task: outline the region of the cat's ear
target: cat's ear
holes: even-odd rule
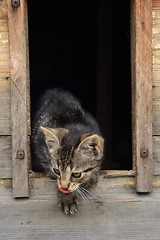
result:
[[[60,148],[61,143],[63,138],[68,132],[68,130],[63,128],[54,128],[42,127],[41,125],[41,129],[42,129],[46,139],[45,140],[48,147],[49,152],[52,153],[59,148]]]
[[[83,134],[81,138],[81,142],[78,147],[77,150],[78,151],[84,156],[87,156],[85,157],[90,158],[92,156],[94,156],[96,160],[100,160],[103,155],[104,141],[104,139],[100,136],[95,134],[91,135],[87,134]]]

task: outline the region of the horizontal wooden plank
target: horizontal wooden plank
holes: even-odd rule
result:
[[[12,143],[11,136],[0,136],[0,178],[6,179],[8,178],[12,178],[12,153],[11,155],[12,147]],[[30,148],[30,137],[28,137],[28,147]],[[32,177],[40,174],[33,174],[35,175],[31,174]],[[42,175],[40,175],[40,177],[44,176],[44,174]],[[29,148],[28,153],[30,153],[30,150]],[[30,154],[29,155],[29,160],[30,158]]]
[[[105,177],[103,178],[114,177],[123,177],[121,176],[126,177],[132,176],[133,178],[135,175],[135,170],[101,170],[99,174],[99,175]]]
[[[11,135],[11,81],[14,81],[9,79],[11,78],[9,77],[6,78],[8,79],[4,78],[0,78],[0,135]],[[30,126],[30,122],[29,107],[28,108],[28,126]],[[28,135],[30,135],[30,127],[28,127]],[[29,100],[28,101],[29,103]]]
[[[126,240],[124,239],[131,240],[135,239],[142,240],[147,239],[158,240],[160,233],[158,214],[160,214],[159,206],[160,202],[145,202],[121,203],[117,202],[111,203],[108,202],[92,204],[92,206],[84,205],[82,209],[74,216],[66,216],[58,210],[56,205],[50,200],[47,199],[43,201],[31,201],[28,203],[25,201],[6,203],[1,204],[1,208],[0,212],[1,216],[0,223],[0,239],[15,239],[32,240],[36,239],[41,240],[47,239],[48,240],[79,240],[83,239],[88,240],[106,240],[106,235],[108,240]],[[7,232],[6,228],[7,225]]]
[[[158,198],[160,201],[160,180],[159,176],[154,176],[153,181],[154,190],[153,193],[149,194],[136,194],[135,189],[135,178],[133,177],[128,177],[106,178],[102,177],[104,176],[99,176],[99,181],[97,186],[92,192],[95,196],[94,200],[99,201],[128,201],[148,201],[152,199],[152,201],[156,201]],[[46,199],[46,198],[50,198],[56,205],[57,201],[57,197],[56,190],[57,186],[55,181],[52,180],[48,177],[41,177],[39,178],[31,178],[29,179],[30,191],[30,199],[34,200],[38,200],[42,201]],[[1,179],[0,177],[0,203],[4,201],[3,200],[7,199],[11,199],[13,198],[12,193],[12,186],[11,179]]]
[[[0,3],[0,20],[3,19],[7,19],[7,4],[6,0],[1,0]]]
[[[7,6],[7,2],[7,0],[0,1],[0,135],[11,135],[11,112],[10,110],[11,106],[10,95],[11,97],[10,89],[11,87],[10,80],[6,80],[10,75],[10,56],[9,49],[8,28],[8,21]]]
[[[11,168],[11,137],[9,136],[0,136],[0,178],[10,178],[12,169]],[[153,169],[154,175],[160,175],[160,136],[154,136],[153,139]],[[105,178],[127,176],[133,176],[135,175],[135,171],[134,170],[128,171],[111,171],[105,170],[107,171],[102,171],[101,170],[100,175]],[[30,171],[30,177],[35,178],[33,177],[38,177],[40,178],[45,175],[44,174],[40,174]]]
[[[153,11],[160,11],[160,1],[158,0],[153,0]]]
[[[11,152],[11,138],[9,135],[8,137],[4,136],[0,136],[0,178],[11,178],[12,174],[12,169]]]
[[[8,77],[10,74],[10,62],[9,47],[8,30],[8,23],[7,19],[1,19],[0,17],[0,78]],[[1,15],[1,10],[0,13]]]
[[[153,160],[154,158],[153,165],[153,170],[154,174],[159,175],[160,175],[160,136],[154,136],[153,139]]]
[[[91,202],[87,204],[83,201],[81,201],[78,211],[74,216],[67,216],[62,213],[57,206],[57,198],[55,192],[55,184],[46,178],[30,180],[30,198],[26,200],[24,199],[12,199],[12,185],[10,180],[0,180],[0,207],[0,239],[21,239],[26,240],[30,239],[65,240],[79,239],[92,240],[100,239],[105,240],[107,235],[107,240],[111,240],[115,239],[124,240],[124,239],[131,240],[136,239],[140,240],[149,239],[155,240],[159,239],[160,232],[159,223],[160,207],[159,209],[160,199],[160,188],[158,187],[154,189],[153,193],[145,195],[140,194],[136,194],[133,187],[135,183],[133,178],[123,178],[105,179],[101,177],[97,188],[94,193],[98,196],[98,200]],[[154,179],[154,184],[159,184],[159,178]]]
[[[153,99],[153,135],[160,135],[160,50],[155,50],[157,51],[153,51],[153,97],[152,95]],[[153,40],[154,42],[154,39]]]
[[[11,168],[11,138],[10,136],[6,137],[4,136],[0,136],[0,178],[10,178],[12,169]],[[160,137],[158,136],[154,136],[153,139],[153,169],[154,175],[160,175]],[[130,176],[134,177],[135,176],[135,172],[134,170],[128,171],[111,171],[105,170],[100,172],[100,176],[101,176],[105,178],[113,178],[124,176]],[[35,173],[31,171],[30,172],[30,177],[34,178],[36,177],[40,178],[45,175],[43,174]]]
[[[153,135],[160,135],[160,17],[159,19],[160,13],[160,1],[158,1],[154,0],[152,4],[152,54],[153,75]]]
[[[0,80],[0,135],[11,135],[11,112],[10,107],[11,109],[10,103],[11,105],[11,99],[10,94],[11,96],[10,84],[10,80],[2,79],[4,80]]]
[[[158,86],[159,82],[158,85],[155,81],[154,83],[153,92],[153,105],[152,103],[153,109],[153,119],[152,117],[153,123],[153,135],[160,135],[160,86]],[[160,70],[158,75],[159,75],[160,78]]]
[[[10,98],[10,80],[7,80],[10,74],[10,61],[9,50],[8,29],[7,9],[7,5],[6,0],[0,2],[0,135],[11,135],[11,118],[10,103],[11,105]],[[10,176],[10,170],[12,169],[8,169],[7,164],[6,162],[6,166],[4,168],[4,173],[1,168],[0,173],[4,176]],[[5,155],[4,154],[3,158],[5,157]],[[8,155],[6,158],[8,159]],[[3,159],[2,158],[2,161],[3,163]]]

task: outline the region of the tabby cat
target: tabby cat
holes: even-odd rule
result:
[[[57,89],[47,90],[45,94],[42,97],[39,103],[40,107],[33,122],[31,144],[33,163],[33,170],[43,170],[48,173],[50,177],[57,180],[58,199],[60,208],[67,214],[72,214],[77,211],[78,199],[78,195],[83,195],[88,191],[87,189],[93,188],[97,182],[97,173],[100,167],[103,151],[104,140],[101,136],[98,124],[91,115],[83,110],[78,100],[68,92]]]

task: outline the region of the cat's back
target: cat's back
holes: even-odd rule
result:
[[[84,114],[84,111],[82,110],[80,102],[70,93],[66,91],[59,89],[53,89],[51,90],[47,90],[44,94],[39,101],[37,113],[34,119],[34,128],[39,126],[58,127],[62,127],[69,122],[75,122],[79,121],[83,118]]]
[[[79,101],[69,92],[68,91],[55,88],[56,89],[47,90],[41,98],[40,102],[41,106],[48,106],[52,107],[52,111],[53,110],[57,108],[58,108],[58,112],[61,108],[81,108],[81,105]]]

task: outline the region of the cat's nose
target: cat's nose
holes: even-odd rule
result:
[[[61,181],[61,186],[64,190],[68,190],[69,187],[69,183],[65,181]]]

